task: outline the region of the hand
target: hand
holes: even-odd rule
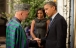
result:
[[[34,38],[34,40],[39,41],[41,39],[38,38]]]
[[[33,39],[36,40],[38,44],[39,47],[41,47],[40,42],[41,44],[41,39],[37,38]]]

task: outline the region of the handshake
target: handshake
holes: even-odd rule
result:
[[[37,38],[34,38],[34,40],[36,40],[39,47],[43,47],[41,44],[41,39]]]
[[[36,38],[32,39],[34,40],[29,40],[29,47],[38,47],[43,48],[43,46],[44,46],[46,42],[46,38],[40,38],[42,39]]]

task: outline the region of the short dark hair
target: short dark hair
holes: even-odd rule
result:
[[[57,10],[57,6],[56,2],[50,1],[48,2],[47,2],[43,5],[49,4],[47,5],[54,6],[55,6],[55,10]]]
[[[38,8],[36,11],[36,17],[39,17],[37,15],[39,10],[41,10],[43,13],[44,17],[46,17],[46,14],[44,8]]]

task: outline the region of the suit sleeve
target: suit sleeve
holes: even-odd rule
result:
[[[41,44],[39,45],[45,45],[46,41],[46,37],[42,38],[41,39]]]
[[[64,47],[66,44],[66,39],[67,29],[67,25],[65,20],[63,19],[59,20],[57,23],[57,28],[56,26],[57,31],[56,29],[57,33],[57,47],[60,48],[66,48]]]
[[[37,41],[33,40],[29,40],[28,38],[29,43],[29,47],[38,47]]]

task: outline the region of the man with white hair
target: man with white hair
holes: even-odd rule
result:
[[[26,19],[27,18],[29,13],[30,5],[28,4],[22,3],[24,4],[16,4],[14,7],[15,11],[15,15],[8,23],[6,29],[6,48],[28,48],[29,44],[31,46],[35,46],[33,45],[37,46],[38,45],[36,41],[35,40],[33,41],[28,40],[25,34],[24,30],[21,25],[21,21]]]

